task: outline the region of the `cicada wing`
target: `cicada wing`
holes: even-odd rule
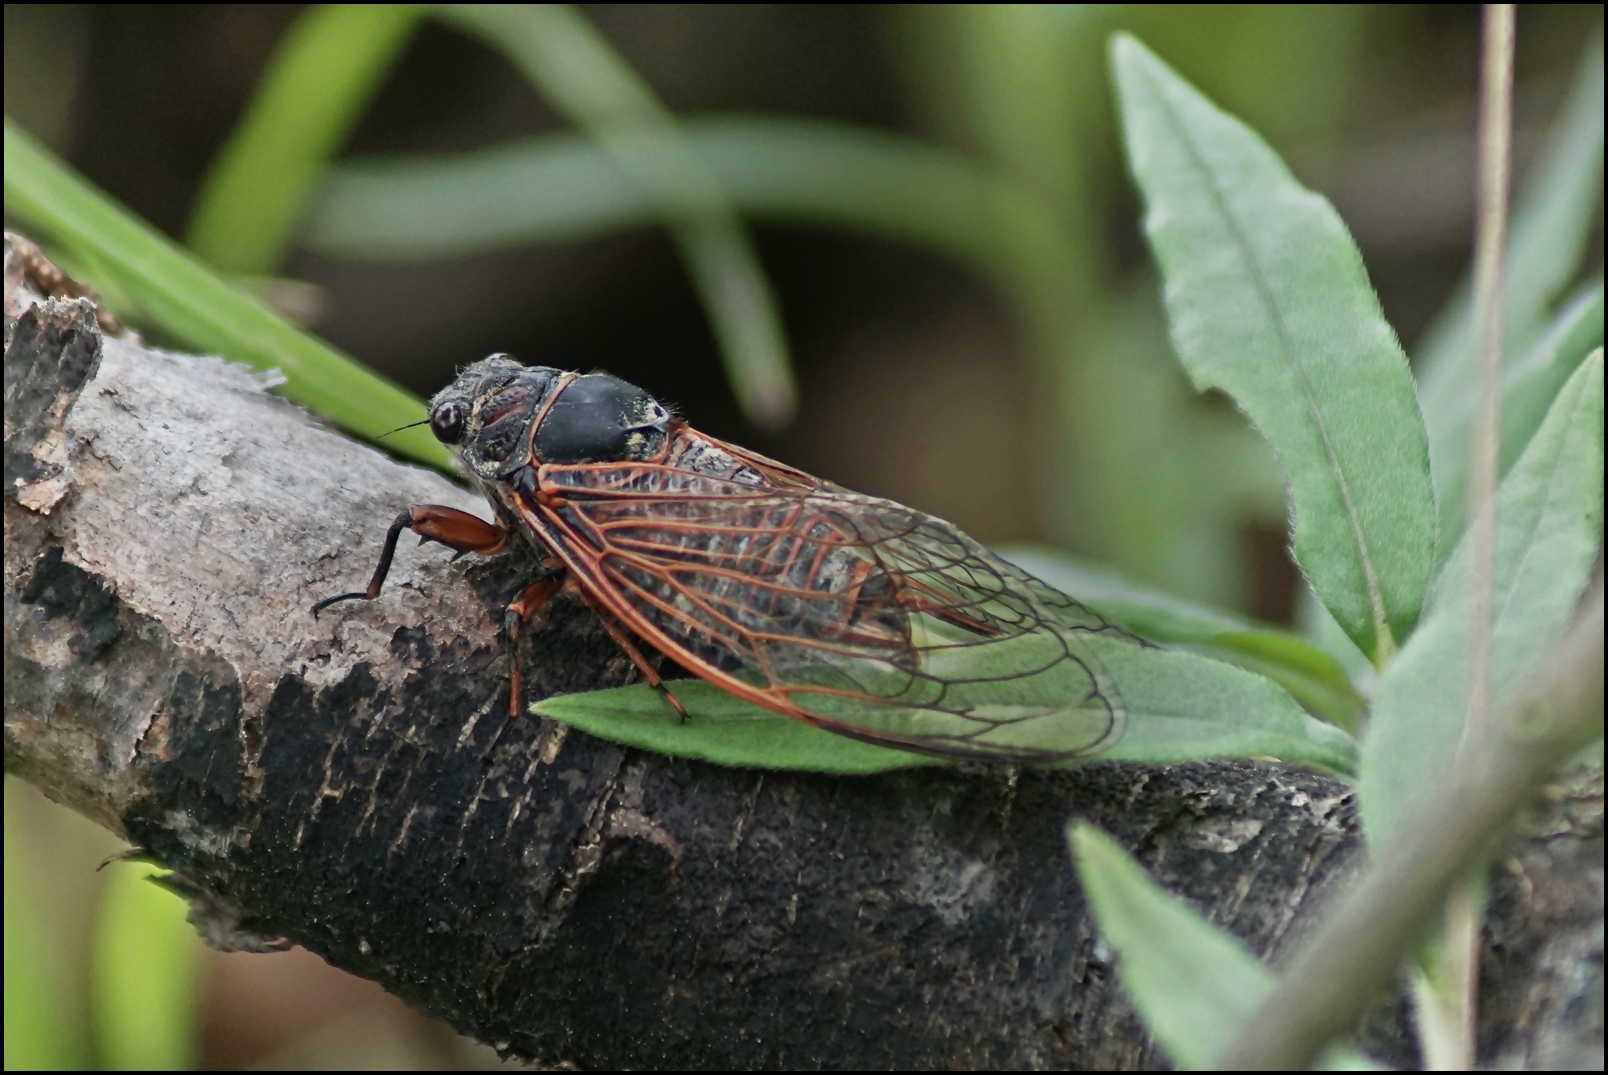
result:
[[[1088,754],[1119,739],[1126,713],[1115,682],[1084,640],[1086,631],[1112,629],[1112,625],[1088,609],[1003,560],[948,523],[893,503],[855,496],[838,510],[837,520],[890,578],[900,579],[899,602],[907,614],[910,661],[836,661],[825,675],[849,678],[870,688],[844,695],[828,690],[806,696],[792,692],[799,705],[818,719],[873,732],[870,738],[928,752],[1013,760],[1048,760]]]
[[[1117,688],[1084,639],[1110,623],[990,552],[948,523],[895,503],[829,488],[780,488],[767,482],[745,483],[660,464],[544,468],[543,480],[563,490],[550,507],[531,507],[531,524],[600,602],[641,636],[704,678],[771,709],[862,739],[926,753],[1014,761],[1066,759],[1091,752],[1120,737],[1125,713]]]

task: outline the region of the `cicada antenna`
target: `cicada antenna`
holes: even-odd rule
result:
[[[398,427],[379,435],[376,439],[382,439],[395,433],[406,429],[428,424],[429,419],[427,418]]]

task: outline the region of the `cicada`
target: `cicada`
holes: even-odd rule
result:
[[[443,505],[413,505],[392,523],[369,587],[317,603],[315,613],[341,600],[378,598],[403,530],[467,553],[495,554],[522,539],[548,571],[507,607],[505,628],[512,655],[509,715],[521,712],[520,637],[524,622],[561,591],[584,600],[645,679],[687,717],[643,646],[741,699],[820,728],[876,744],[938,756],[1017,763],[1060,760],[1088,754],[1115,742],[1126,714],[1117,686],[1086,640],[1094,632],[1130,637],[1093,611],[994,554],[948,522],[888,500],[859,494],[693,429],[647,392],[613,376],[525,365],[500,353],[474,364],[431,400],[428,421],[434,435],[453,450],[495,511],[495,523]]]

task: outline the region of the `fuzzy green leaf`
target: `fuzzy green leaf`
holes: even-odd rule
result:
[[[1087,823],[1074,822],[1066,829],[1081,885],[1093,911],[1101,934],[1117,955],[1116,967],[1124,988],[1175,1066],[1182,1069],[1208,1069],[1235,1041],[1238,1032],[1277,985],[1275,977],[1240,940],[1215,926],[1189,906],[1166,892],[1110,837]],[[1352,1049],[1331,1045],[1317,1064],[1322,1069],[1379,1070],[1377,1066]]]
[[[1505,474],[1541,424],[1555,396],[1587,356],[1604,342],[1604,289],[1599,281],[1566,305],[1539,340],[1527,352],[1508,363],[1503,373],[1501,467]],[[1464,531],[1468,480],[1468,456],[1473,404],[1472,393],[1459,393],[1445,400],[1438,420],[1430,422],[1430,443],[1441,518],[1440,544],[1448,555]]]
[[[1142,587],[1110,571],[1051,550],[1029,547],[1002,549],[1004,557],[1066,593],[1073,593],[1102,615],[1153,641],[1177,645],[1272,679],[1314,714],[1353,733],[1366,706],[1339,662],[1326,651],[1296,635]]]
[[[1147,203],[1146,232],[1162,270],[1175,349],[1198,389],[1221,388],[1248,414],[1278,455],[1289,478],[1296,560],[1335,619],[1376,663],[1389,656],[1417,619],[1430,577],[1436,520],[1425,437],[1407,361],[1379,306],[1352,238],[1328,201],[1298,184],[1279,157],[1251,130],[1213,105],[1131,37],[1118,35],[1112,50],[1130,165]]]
[[[1600,347],[1558,393],[1546,418],[1500,486],[1490,677],[1494,712],[1524,683],[1527,674],[1563,635],[1600,552],[1603,503],[1603,361]],[[1465,541],[1450,558],[1423,624],[1380,680],[1370,732],[1364,743],[1360,787],[1363,818],[1371,841],[1379,847],[1391,840],[1445,777],[1462,737],[1466,704],[1470,577],[1469,553]]]
[[[876,746],[826,732],[743,701],[713,685],[698,681],[673,681],[668,685],[690,715],[683,723],[654,689],[642,685],[549,698],[532,706],[532,713],[551,717],[608,740],[670,756],[691,758],[734,767],[794,769],[842,774],[866,774],[919,765],[938,764],[938,759]]]
[[[1138,648],[1108,638],[1089,638],[1089,647],[1103,661],[1128,710],[1126,733],[1114,745],[1097,755],[1102,759],[1166,765],[1210,757],[1236,757],[1285,762],[1348,776],[1356,771],[1357,744],[1341,729],[1309,716],[1283,688],[1264,677],[1188,651]]]

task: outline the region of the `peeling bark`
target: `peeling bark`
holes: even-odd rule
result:
[[[6,766],[171,867],[209,944],[245,949],[298,943],[512,1056],[593,1067],[1154,1067],[1164,1062],[1122,993],[1075,881],[1062,831],[1071,816],[1093,820],[1134,850],[1162,882],[1271,959],[1286,951],[1363,861],[1350,789],[1325,778],[1272,766],[1217,762],[1158,769],[1099,763],[1070,772],[948,767],[853,779],[717,768],[625,749],[544,720],[507,721],[501,610],[536,569],[520,552],[456,563],[438,546],[401,550],[382,599],[309,615],[312,603],[368,579],[387,523],[409,503],[442,503],[489,515],[470,493],[323,429],[238,365],[148,350],[135,339],[102,335],[87,299],[26,302],[8,256],[6,384]],[[1568,824],[1541,823],[1497,874],[1496,936],[1485,973],[1505,1009],[1486,1011],[1485,1054],[1538,1062],[1591,1039],[1589,1017],[1558,1030],[1595,988],[1597,1049],[1601,1041],[1601,839],[1600,784],[1559,800]],[[559,600],[529,636],[527,698],[624,683],[633,671],[590,613]],[[1400,1000],[1387,999],[1364,1029],[1365,1044],[1394,1063],[1412,1063]],[[1563,887],[1573,916],[1537,911],[1537,893]]]

